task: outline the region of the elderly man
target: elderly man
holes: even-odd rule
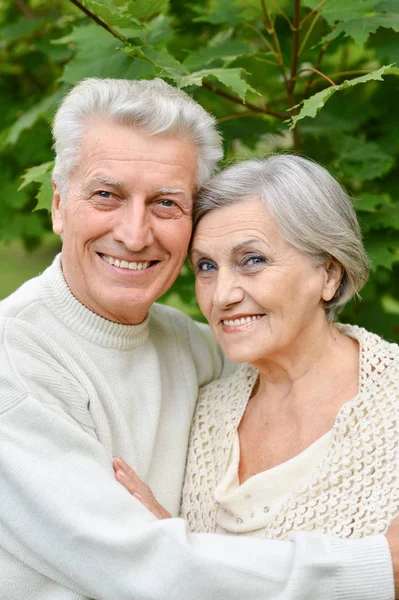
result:
[[[272,600],[337,598],[389,600],[393,597],[392,567],[388,544],[383,536],[348,543],[303,532],[284,542],[187,533],[183,519],[158,520],[113,479],[112,456],[117,454],[129,461],[152,488],[159,500],[174,515],[178,515],[189,427],[198,387],[221,375],[223,361],[206,328],[199,327],[178,311],[152,304],[174,283],[184,260],[191,232],[191,203],[196,186],[209,176],[222,153],[212,118],[187,96],[159,81],[91,80],[80,83],[64,100],[54,121],[56,156],[53,209],[54,232],[63,236],[62,253],[40,277],[33,279],[1,303],[0,328],[0,597],[5,600],[76,600],[89,597],[106,600],[182,600],[186,598]]]

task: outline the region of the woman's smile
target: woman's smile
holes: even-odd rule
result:
[[[262,319],[267,315],[264,314],[256,314],[251,315],[246,315],[232,316],[228,318],[221,319],[220,323],[226,333],[231,333],[240,332],[251,328],[255,325]]]

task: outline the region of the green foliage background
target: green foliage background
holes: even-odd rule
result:
[[[344,184],[353,198],[373,267],[370,280],[362,292],[362,301],[353,302],[345,311],[343,319],[363,325],[391,340],[399,340],[399,112],[397,108],[399,82],[399,1],[393,0],[169,0],[0,0],[0,164],[3,192],[0,198],[0,241],[21,240],[27,249],[33,249],[49,238],[52,158],[49,122],[63,94],[81,78],[89,76],[139,78],[161,77],[186,91],[217,117],[225,140],[226,161],[283,150],[301,152],[323,164]],[[191,273],[187,267],[164,300],[197,316]]]

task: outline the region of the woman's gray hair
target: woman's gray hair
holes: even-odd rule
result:
[[[328,319],[332,321],[336,315],[367,281],[369,269],[369,262],[363,246],[361,232],[351,200],[339,183],[332,177],[326,169],[312,161],[299,156],[282,154],[272,156],[263,160],[251,160],[230,166],[207,183],[198,193],[194,205],[194,229],[205,215],[214,210],[251,198],[261,198],[276,221],[282,234],[287,241],[318,265],[326,264],[329,258],[333,258],[342,266],[343,274],[340,284],[333,298],[325,304]]]
[[[87,122],[92,116],[101,116],[126,125],[143,129],[151,134],[177,134],[193,142],[197,150],[198,159],[197,182],[199,186],[214,174],[217,164],[223,156],[223,150],[221,137],[216,128],[215,119],[186,93],[169,85],[161,79],[147,80],[132,80],[89,78],[80,82],[66,95],[55,116],[53,126],[54,145],[56,156],[53,178],[59,189],[62,199],[66,194],[70,174],[79,162],[81,145]]]

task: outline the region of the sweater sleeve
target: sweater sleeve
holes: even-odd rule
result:
[[[197,370],[199,374],[199,385],[202,386],[216,379],[229,376],[237,366],[230,362],[228,358],[226,357],[217,343],[211,331],[209,325],[195,321],[191,321],[189,328],[191,349],[197,366]],[[209,357],[210,364],[212,369],[209,375],[209,368],[206,372],[203,367],[205,355]]]
[[[12,370],[7,355],[3,352],[0,358],[0,521],[14,543],[7,544],[7,537],[2,538],[4,544],[19,548],[29,566],[57,582],[96,600],[181,600],[186,599],[241,600],[244,594],[249,600],[335,599],[340,600],[393,600],[392,568],[387,544],[383,536],[357,541],[345,542],[314,534],[300,533],[285,541],[234,538],[207,534],[189,534],[182,518],[158,521],[114,481],[111,456],[90,431],[64,411],[27,392]]]

